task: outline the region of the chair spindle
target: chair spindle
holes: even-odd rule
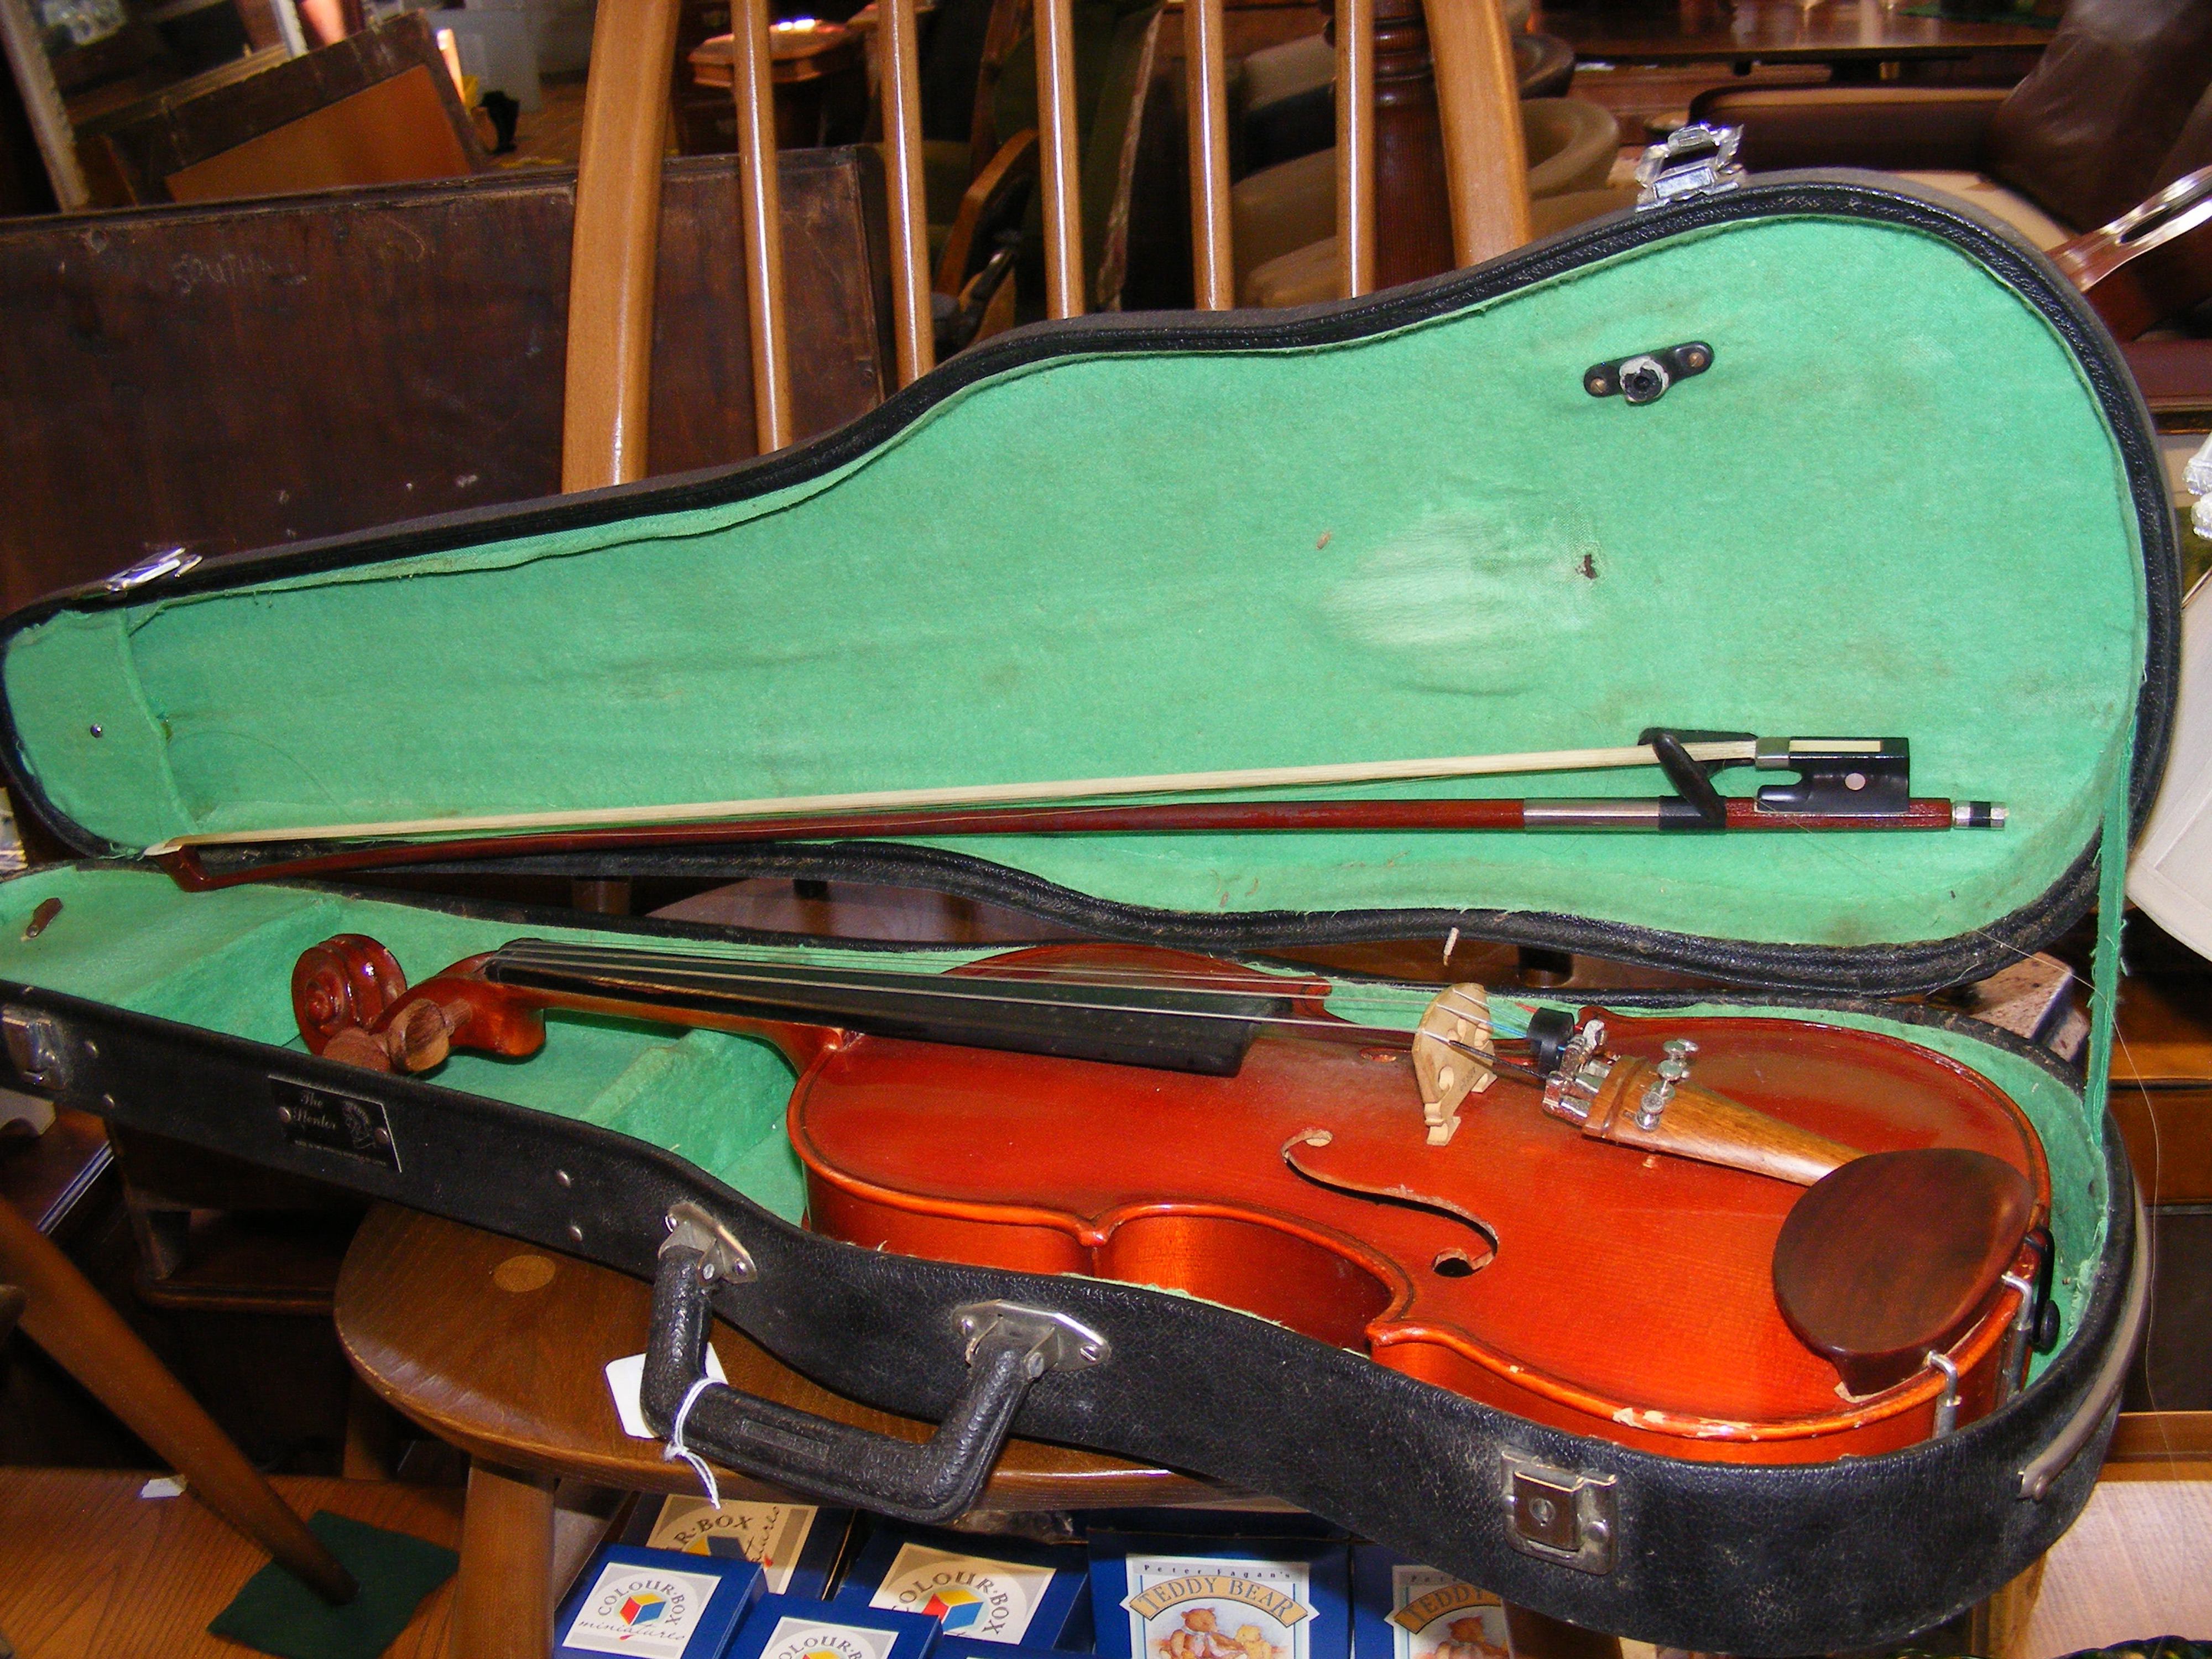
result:
[[[1048,312],[1054,319],[1082,314],[1086,308],[1080,193],[1073,30],[1070,0],[1036,0],[1035,18],[1046,246]]]
[[[1375,287],[1376,224],[1376,165],[1374,0],[1337,0],[1334,20],[1336,33],[1337,217],[1343,298],[1357,298]]]
[[[732,7],[733,94],[738,142],[741,202],[757,448],[763,454],[793,441],[790,375],[784,318],[785,295],[768,0],[740,0]]]
[[[915,0],[878,0],[881,109],[888,176],[890,240],[894,264],[892,298],[898,384],[904,386],[934,367],[934,337],[927,256],[927,227],[923,173],[920,84]]]
[[[668,114],[668,77],[675,46],[678,0],[599,0],[594,33],[595,52],[586,88],[576,191],[565,366],[562,489],[572,492],[646,477],[653,298],[660,203],[660,173]]]
[[[1190,191],[1196,304],[1202,309],[1229,309],[1236,304],[1230,205],[1224,0],[1186,0]]]
[[[1427,0],[1426,8],[1443,137],[1455,264],[1465,267],[1500,255],[1528,242],[1532,235],[1526,152],[1513,52],[1499,0]]]

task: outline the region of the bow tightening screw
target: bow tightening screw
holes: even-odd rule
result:
[[[1635,1120],[1638,1127],[1647,1132],[1656,1128],[1677,1086],[1691,1076],[1691,1057],[1697,1053],[1697,1043],[1687,1039],[1678,1038],[1668,1040],[1663,1045],[1665,1056],[1656,1067],[1657,1079],[1646,1089],[1638,1104]]]

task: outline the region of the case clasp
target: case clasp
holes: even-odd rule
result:
[[[1523,1553],[1593,1575],[1610,1573],[1615,1563],[1617,1536],[1616,1477],[1559,1468],[1506,1449],[1503,1455],[1503,1501],[1507,1512],[1507,1540]]]
[[[1741,138],[1741,127],[1693,123],[1676,129],[1664,142],[1647,148],[1634,173],[1640,188],[1636,207],[1640,210],[1726,191],[1741,186],[1746,179],[1745,168],[1735,160]]]

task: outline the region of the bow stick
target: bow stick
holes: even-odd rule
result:
[[[662,806],[393,821],[179,836],[149,848],[147,854],[187,890],[204,890],[246,882],[498,856],[798,839],[1005,835],[1392,831],[1926,830],[2003,827],[2002,805],[1910,796],[1909,745],[1905,738],[1780,738],[1652,728],[1632,747],[779,798]],[[1678,793],[1659,797],[1357,799],[1130,803],[1125,798],[1611,769],[1657,764]],[[1722,797],[1711,781],[1716,771],[1745,765],[1796,773],[1797,783],[1762,787],[1754,797]],[[200,858],[203,848],[283,848],[266,860],[210,871]]]

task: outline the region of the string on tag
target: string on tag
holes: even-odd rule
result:
[[[687,1462],[700,1478],[712,1509],[719,1510],[720,1502],[717,1483],[712,1470],[703,1459],[686,1447],[684,1437],[689,1413],[703,1392],[714,1385],[714,1378],[702,1375],[690,1385],[674,1417],[663,1453],[663,1461],[682,1461]]]

